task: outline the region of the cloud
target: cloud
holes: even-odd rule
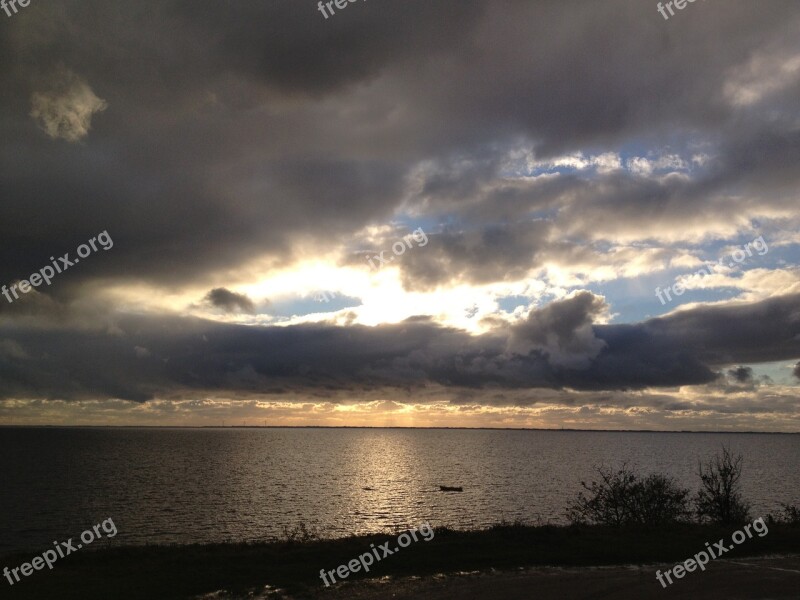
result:
[[[754,389],[731,394],[722,394],[717,390],[653,392],[584,392],[548,390],[524,391],[448,390],[432,386],[419,391],[410,399],[403,390],[383,390],[380,400],[357,399],[348,393],[322,393],[276,399],[262,396],[204,395],[202,399],[163,398],[143,404],[117,400],[91,400],[67,402],[32,400],[0,401],[0,419],[13,417],[16,424],[40,424],[42,410],[46,410],[51,424],[79,422],[86,424],[163,425],[219,425],[222,421],[260,425],[265,420],[274,425],[373,426],[378,422],[385,426],[472,427],[513,427],[608,429],[632,429],[728,431],[732,430],[796,432],[799,415],[794,391],[789,388]]]
[[[0,172],[0,186],[7,209],[0,221],[0,277],[7,281],[24,275],[57,250],[73,248],[88,229],[115,231],[115,261],[97,264],[55,284],[54,294],[74,293],[83,281],[110,277],[172,285],[211,286],[215,276],[257,259],[282,268],[318,249],[346,246],[356,231],[392,219],[401,208],[437,223],[451,223],[434,258],[409,261],[408,289],[448,282],[442,272],[452,263],[459,281],[470,280],[469,261],[476,261],[475,282],[512,279],[543,257],[535,231],[577,254],[592,240],[684,239],[734,231],[751,217],[791,210],[792,195],[770,193],[778,188],[797,189],[797,141],[791,119],[772,118],[796,106],[797,88],[791,85],[770,96],[769,112],[729,106],[723,94],[735,70],[758,52],[769,54],[769,65],[794,56],[796,12],[792,3],[775,0],[775,10],[763,11],[745,2],[732,2],[723,21],[701,8],[686,27],[667,29],[644,8],[619,0],[597,7],[582,2],[532,3],[509,0],[492,3],[394,1],[365,6],[345,20],[325,19],[308,7],[286,3],[235,6],[207,1],[174,3],[166,13],[143,13],[119,0],[112,0],[93,11],[71,2],[41,7],[42,27],[29,36],[16,21],[3,43],[10,67],[0,75],[2,90],[31,90],[36,120],[51,136],[85,140],[92,115],[106,106],[91,87],[113,100],[114,110],[103,116],[104,151],[45,148],[19,122],[27,113],[12,92],[0,94],[4,122],[3,153],[15,160]],[[699,149],[718,158],[689,180],[636,176],[620,168],[620,146],[656,137],[674,131],[675,147],[637,148],[635,154],[653,161],[672,156],[664,165],[688,163]],[[505,171],[508,156],[523,145],[537,162],[589,167],[532,182]],[[509,240],[511,265],[483,251],[482,238],[502,237],[509,223],[520,227]],[[59,62],[76,66],[55,76]],[[559,40],[549,35],[555,23],[559,25]],[[736,223],[718,216],[735,213]],[[737,35],[744,26],[753,36]]]
[[[751,383],[753,380],[753,369],[749,367],[741,366],[736,368],[728,370],[728,375],[733,378],[736,382],[744,384],[745,383]]]
[[[457,231],[447,231],[429,236],[430,242],[423,248],[407,253],[399,263],[405,287],[409,289],[432,289],[441,284],[477,283],[476,284],[523,278],[531,268],[541,263],[540,255],[546,250],[551,225],[543,221],[508,225],[490,225],[477,230]]]
[[[224,288],[215,288],[208,292],[204,298],[204,302],[216,308],[219,308],[228,313],[237,313],[242,312],[252,314],[256,312],[255,306],[251,299],[245,294],[236,293]]]
[[[32,108],[30,115],[47,135],[54,139],[60,138],[70,142],[77,142],[88,135],[91,125],[92,116],[96,113],[104,111],[108,106],[106,101],[96,96],[85,80],[69,70],[61,69],[54,74],[47,91],[34,92],[31,97]]]
[[[108,330],[108,316],[93,325],[42,330],[42,325],[0,327],[1,338],[17,344],[38,361],[0,361],[0,395],[5,398],[88,399],[117,398],[142,402],[156,397],[192,395],[201,392],[274,395],[349,392],[356,397],[386,389],[421,390],[432,384],[447,389],[505,390],[560,389],[607,391],[709,384],[719,379],[715,368],[734,364],[782,361],[800,354],[800,323],[796,310],[800,296],[788,296],[740,306],[699,308],[631,325],[591,324],[605,309],[602,299],[585,292],[536,310],[517,326],[502,325],[489,333],[475,336],[419,318],[394,325],[337,327],[323,324],[282,327],[251,327],[164,316],[114,316],[114,333]],[[131,346],[146,348],[148,352],[131,353]]]
[[[607,315],[608,308],[603,298],[588,292],[581,292],[570,297],[553,303],[540,310],[532,310],[524,322],[512,328],[508,347],[511,352],[525,355],[534,350],[544,352],[552,365],[586,368],[607,344],[595,336],[593,325],[596,320]]]

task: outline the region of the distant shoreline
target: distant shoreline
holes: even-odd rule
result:
[[[759,431],[681,430],[614,429],[533,428],[511,427],[504,428],[496,427],[442,427],[376,426],[329,426],[307,425],[268,425],[264,426],[250,425],[232,425],[228,426],[216,425],[67,425],[26,425],[0,424],[0,429],[203,429],[207,430],[214,429],[329,429],[402,430],[440,430],[493,431],[520,431],[590,433],[661,433],[684,434],[748,434],[771,435],[800,435],[800,431],[789,432],[775,431]]]

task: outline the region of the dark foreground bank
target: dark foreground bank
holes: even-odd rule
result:
[[[447,576],[396,578],[389,580],[363,580],[319,593],[313,600],[366,600],[370,599],[417,600],[593,600],[601,599],[616,600],[797,600],[800,596],[800,556],[786,557],[752,557],[744,559],[721,559],[708,565],[705,571],[691,574],[664,589],[652,575],[657,568],[668,568],[673,565],[620,566],[612,567],[537,567],[504,571],[480,572]]]
[[[131,547],[96,551],[84,550],[59,561],[52,570],[37,571],[11,587],[6,579],[0,580],[1,598],[62,599],[170,599],[195,598],[221,591],[225,594],[205,597],[247,598],[255,590],[274,589],[292,597],[341,597],[345,589],[325,588],[319,570],[333,570],[386,543],[396,551],[396,534],[329,540],[289,540],[260,544]],[[485,530],[468,532],[436,529],[432,540],[419,540],[371,565],[370,572],[351,573],[343,584],[347,592],[370,598],[370,584],[354,583],[367,578],[422,576],[543,566],[582,567],[609,565],[656,564],[671,566],[689,559],[719,539],[730,540],[734,527],[684,524],[652,529],[624,529],[595,526],[550,527],[546,526],[501,525]],[[755,536],[726,552],[720,561],[767,555],[800,553],[800,526],[773,523],[764,537]],[[34,558],[32,553],[0,557],[0,567],[15,567]],[[696,571],[679,583],[684,587],[700,585],[709,572]],[[654,584],[653,593],[660,591],[652,568],[640,570]],[[455,578],[453,585],[464,586],[464,578]]]

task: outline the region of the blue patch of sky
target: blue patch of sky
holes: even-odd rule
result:
[[[774,384],[796,387],[800,386],[800,381],[793,375],[794,363],[792,362],[780,361],[760,364],[746,365],[753,369],[753,377],[758,380],[763,376],[768,376]]]
[[[358,298],[345,296],[335,292],[322,290],[307,297],[296,297],[274,302],[264,311],[277,317],[285,317],[302,316],[319,313],[333,312],[348,308],[354,308],[362,305],[362,301]]]
[[[626,278],[585,286],[591,291],[605,296],[612,307],[616,322],[634,322],[666,314],[682,304],[730,300],[742,292],[737,288],[732,287],[692,290],[686,290],[680,297],[670,292],[671,301],[662,291],[663,305],[655,293],[656,288],[667,289],[672,287],[680,277],[696,273],[705,268],[706,264],[689,267],[667,269],[634,278]],[[771,246],[767,235],[763,236],[767,247],[759,243],[751,246],[752,256],[745,256],[744,262],[738,263],[731,256],[736,247],[742,248],[759,236],[754,234],[750,236],[740,236],[734,240],[711,242],[693,251],[702,259],[718,266],[720,258],[726,267],[734,266],[729,275],[736,279],[750,269],[780,269],[797,263],[800,245],[776,247]]]
[[[670,291],[671,301],[663,291],[672,287],[680,277],[695,273],[704,266],[698,265],[693,267],[668,269],[632,278],[623,278],[576,287],[575,289],[585,289],[604,296],[611,306],[611,311],[615,316],[612,321],[618,323],[633,323],[667,314],[682,304],[689,303],[700,303],[724,301],[733,299],[741,293],[740,289],[734,287],[688,290],[679,296]],[[736,278],[748,270],[757,268],[772,269],[780,269],[789,264],[792,256],[796,256],[800,247],[799,246],[771,248],[768,253],[761,256],[753,249],[753,256],[747,258],[730,272],[730,276]],[[719,257],[724,257],[726,265],[732,262],[729,253],[722,253],[721,249],[729,244],[715,243],[712,250],[697,253],[716,264]],[[511,297],[500,301],[501,308],[507,311],[516,307],[517,298]],[[656,294],[656,288],[662,288],[663,304]]]
[[[392,224],[397,227],[408,230],[401,234],[401,236],[409,234],[421,227],[426,234],[431,233],[437,233],[441,231],[443,227],[447,225],[449,218],[443,218],[439,215],[416,215],[398,214],[393,217]]]
[[[665,277],[663,273],[631,279],[620,279],[602,283],[596,283],[585,286],[589,291],[604,296],[611,307],[611,313],[615,315],[611,322],[618,323],[634,323],[660,316],[670,312],[682,304],[694,302],[714,302],[733,299],[741,292],[735,288],[721,288],[698,290],[687,290],[680,296],[671,293],[672,302],[662,293],[665,302],[663,305],[655,293],[656,286],[663,289],[676,281]]]
[[[518,295],[513,295],[500,298],[497,301],[499,309],[504,312],[511,313],[519,306],[528,307],[531,301],[530,297]]]

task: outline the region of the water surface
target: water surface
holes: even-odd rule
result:
[[[284,528],[304,523],[327,536],[379,531],[426,522],[463,528],[491,525],[502,519],[563,522],[564,507],[597,464],[618,465],[624,460],[645,470],[670,474],[691,489],[697,488],[697,461],[718,451],[723,443],[746,456],[742,483],[746,497],[754,503],[754,516],[778,510],[780,502],[800,503],[800,435],[474,430],[348,429],[158,429],[0,428],[0,550],[47,548],[56,540],[65,540],[110,517],[120,532],[112,544],[176,543],[257,540],[281,534]],[[463,486],[464,493],[440,493],[439,485]]]

